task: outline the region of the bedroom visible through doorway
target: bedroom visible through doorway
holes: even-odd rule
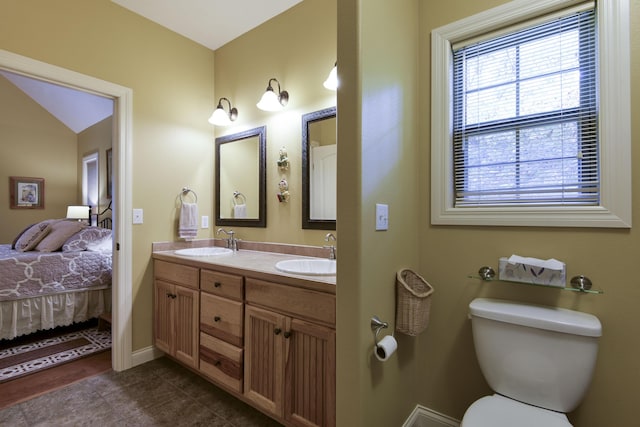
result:
[[[131,232],[131,161],[130,150],[132,127],[132,90],[106,81],[48,64],[0,49],[0,69],[5,71],[108,98],[113,100],[113,209],[113,222],[114,244],[112,290],[112,330],[114,338],[112,352],[112,368],[117,371],[132,367],[132,327],[131,323],[132,299],[131,279],[132,263]]]

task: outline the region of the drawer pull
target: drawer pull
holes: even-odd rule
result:
[[[219,322],[221,319],[221,317],[219,316],[215,316],[214,318],[214,322]]]
[[[284,338],[288,338],[287,339],[291,337],[292,333],[291,331],[287,331],[283,334]]]
[[[219,282],[215,282],[214,285],[214,287],[219,288],[217,287],[221,287],[222,284]]]
[[[274,330],[274,334],[277,335],[278,335],[283,331],[279,328],[275,328]]]
[[[178,296],[175,294],[168,293],[166,294],[168,298],[170,298],[174,299]]]

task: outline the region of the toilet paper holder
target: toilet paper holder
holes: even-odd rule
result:
[[[378,336],[380,331],[389,327],[389,326],[388,322],[381,321],[377,315],[374,315],[371,319],[371,324],[370,322],[372,332],[374,333],[374,341],[376,348],[378,345],[379,341]]]

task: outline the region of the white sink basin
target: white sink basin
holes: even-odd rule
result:
[[[288,273],[306,275],[336,275],[336,261],[327,259],[293,259],[291,260],[286,260],[280,261],[274,266],[279,270]]]
[[[199,248],[190,248],[177,250],[174,252],[176,255],[191,256],[202,257],[209,256],[228,255],[234,253],[231,249],[219,247],[203,247]]]

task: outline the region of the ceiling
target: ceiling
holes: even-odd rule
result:
[[[212,50],[216,49],[301,2],[301,0],[161,0],[110,0],[113,2]],[[73,131],[77,134],[113,114],[113,100],[1,70],[0,75],[5,77]]]
[[[113,2],[213,50],[217,49],[232,40],[258,26],[302,1],[301,0],[153,0],[110,0]]]

